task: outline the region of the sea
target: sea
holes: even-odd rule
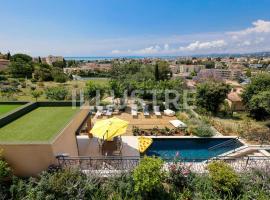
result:
[[[100,61],[98,60],[102,61],[105,60],[122,59],[143,59],[151,58],[168,59],[173,59],[177,57],[175,56],[150,56],[146,57],[140,56],[131,56],[115,57],[90,57],[92,56],[88,57],[78,57],[74,56],[76,57],[64,57],[66,61],[67,60],[84,61]]]

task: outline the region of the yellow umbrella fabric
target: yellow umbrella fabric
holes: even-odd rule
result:
[[[96,137],[102,139],[111,141],[109,140],[112,140],[114,136],[115,137],[121,135],[125,133],[128,126],[128,122],[115,117],[104,120],[101,120],[96,122],[90,132],[92,134]]]

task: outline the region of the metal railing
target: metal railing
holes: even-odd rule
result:
[[[233,138],[224,142],[221,143],[213,146],[207,149],[211,151],[212,151],[222,147],[224,147],[228,146],[232,144],[236,144],[240,141],[238,141],[239,137],[235,137],[237,138]]]
[[[140,158],[141,157],[127,157],[117,156],[95,157],[75,157],[61,156],[57,156],[58,162],[61,168],[77,168],[81,170],[86,173],[106,176],[110,174],[115,174],[125,172],[132,170],[139,164]]]
[[[125,157],[121,156],[111,157],[110,156],[104,157],[75,157],[61,156],[57,156],[58,161],[59,165],[63,168],[76,168],[82,170],[84,173],[93,175],[102,176],[109,176],[126,172],[133,170],[139,164],[141,157]],[[210,162],[217,161],[221,160],[230,165],[235,171],[239,172],[243,172],[248,171],[254,169],[266,170],[270,171],[270,157],[264,156],[250,156],[239,158],[232,157],[228,156],[222,156],[220,157],[211,158],[207,159],[203,158],[197,159],[184,159],[178,160],[168,159],[164,159],[165,162],[164,167],[165,169],[169,167],[172,163],[178,163],[189,167],[191,171],[199,173],[207,173],[207,166]]]

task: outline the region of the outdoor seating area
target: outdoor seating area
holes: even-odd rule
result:
[[[166,127],[170,129],[175,128],[169,121],[176,120],[178,119],[174,116],[170,116],[164,115],[157,111],[157,113],[153,112],[137,112],[136,107],[132,107],[130,111],[131,112],[121,112],[115,116],[120,119],[127,121],[129,123],[125,134],[123,135],[133,135],[132,130],[134,126],[138,127],[142,129],[151,129],[155,127],[160,128],[166,128]],[[114,116],[114,113],[110,116],[93,114],[91,118],[92,125],[101,120],[107,119]]]

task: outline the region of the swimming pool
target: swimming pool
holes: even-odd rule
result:
[[[177,153],[181,159],[185,160],[200,161],[208,159],[217,156],[234,149],[243,146],[243,145],[239,140],[230,138],[154,138],[151,146],[146,150],[145,154],[149,156],[157,156],[162,158],[171,160],[175,158]]]

